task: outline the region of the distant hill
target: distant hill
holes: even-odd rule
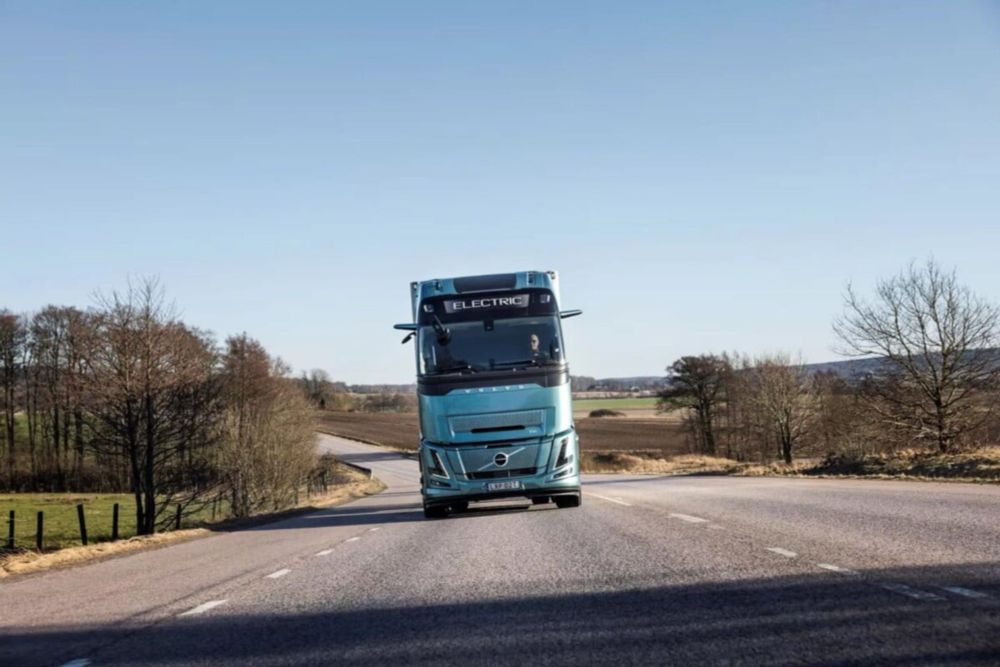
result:
[[[890,364],[885,357],[874,357],[870,358],[852,359],[821,363],[807,364],[806,368],[811,372],[816,373],[827,372],[832,373],[845,380],[852,381],[890,369]],[[992,355],[996,364],[1000,365],[1000,348],[983,349],[984,352]]]
[[[856,381],[867,376],[883,372],[889,368],[889,362],[883,357],[871,357],[806,364],[806,369],[811,373],[831,373],[848,382]],[[586,376],[573,376],[573,391],[629,391],[633,389],[646,390],[655,390],[667,385],[665,376],[642,376],[598,379]],[[1000,365],[1000,347],[989,350],[996,358],[996,363]]]

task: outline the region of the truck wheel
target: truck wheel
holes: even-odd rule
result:
[[[554,500],[558,508],[570,508],[579,507],[581,504],[581,498],[580,494],[576,494],[572,495],[555,496]]]
[[[464,501],[460,502],[454,503],[450,506],[452,511],[457,513],[464,512],[468,509],[469,503]]]
[[[426,519],[443,519],[447,517],[449,512],[447,506],[429,506],[425,505],[423,508],[424,515]]]

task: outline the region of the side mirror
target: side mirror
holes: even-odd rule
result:
[[[401,342],[401,344],[405,344],[415,337],[416,332],[412,331],[411,332],[407,334]]]
[[[418,330],[418,325],[415,323],[402,323],[394,325],[394,329],[399,330],[408,331],[412,332]]]
[[[559,315],[561,319],[566,319],[577,316],[581,315],[583,311],[578,309],[577,309],[575,310],[560,311]]]

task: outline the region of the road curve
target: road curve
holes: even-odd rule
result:
[[[812,664],[1000,664],[1000,487],[980,485],[720,477],[586,476],[583,508],[561,510],[512,502],[488,506],[439,522],[421,518],[416,463],[394,452],[323,435],[320,447],[373,470],[388,486],[383,494],[285,521],[84,566],[0,583],[0,665],[124,664],[183,665],[388,664]]]

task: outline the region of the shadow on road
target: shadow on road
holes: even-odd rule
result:
[[[146,627],[42,628],[9,628],[3,643],[5,664],[58,664],[64,659],[86,657],[99,665],[256,664],[420,665],[429,664],[461,664],[522,665],[540,660],[548,665],[694,664],[923,665],[928,664],[995,665],[1000,654],[1000,614],[997,597],[990,601],[944,599],[936,602],[917,601],[878,587],[874,580],[941,581],[962,582],[956,574],[913,568],[880,573],[868,572],[865,580],[818,574],[736,582],[669,585],[613,580],[593,583],[620,590],[537,596],[523,582],[505,598],[461,603],[407,604],[408,585],[398,584],[398,602],[386,603],[393,591],[381,590],[378,605],[330,594],[329,605],[298,613],[262,610],[251,614],[227,614],[225,606],[204,616],[169,620]],[[981,566],[995,574],[997,564]],[[437,596],[449,596],[447,585]],[[970,566],[955,569],[968,574]]]

